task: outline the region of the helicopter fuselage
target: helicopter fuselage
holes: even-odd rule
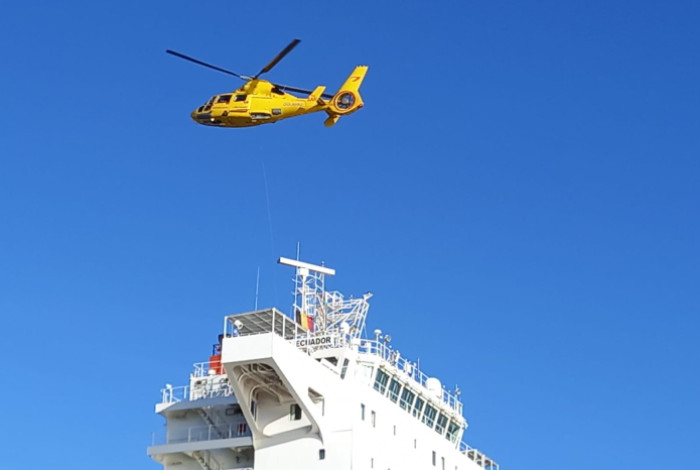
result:
[[[244,85],[232,92],[213,96],[203,105],[194,110],[190,115],[195,122],[208,126],[237,128],[255,126],[305,114],[326,110],[328,117],[324,123],[327,127],[333,126],[341,116],[349,115],[362,108],[364,104],[359,93],[359,88],[367,72],[368,66],[358,65],[335,94],[325,94],[325,86],[318,86],[313,91],[274,83],[259,78],[260,75],[268,72],[299,44],[300,39],[294,39],[286,47],[255,75],[251,77],[239,74],[172,50],[165,50],[169,54],[194,63],[247,81]],[[290,92],[306,94],[306,96],[293,96]]]
[[[326,87],[319,87],[306,97],[299,97],[278,89],[271,83],[265,80],[258,79],[249,82],[235,91],[213,96],[206,103],[192,112],[191,116],[194,121],[204,125],[222,127],[249,127],[278,121],[283,119],[328,109],[328,104],[320,97]]]

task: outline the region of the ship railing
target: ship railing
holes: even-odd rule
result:
[[[418,365],[406,359],[400,355],[399,351],[388,346],[384,341],[372,340],[362,340],[358,348],[358,352],[377,356],[381,358],[392,367],[396,370],[396,376],[409,378],[425,388],[428,388],[428,380],[430,377],[421,371]],[[456,395],[443,388],[438,393],[437,397],[452,410],[454,410],[461,415],[463,406]]]
[[[191,383],[189,396],[189,400],[192,401],[204,398],[227,397],[233,395],[233,391],[229,383],[228,377],[224,374],[218,375],[211,375],[205,378],[198,379]]]
[[[272,332],[292,342],[298,349],[310,354],[317,350],[331,348],[342,347],[348,344],[359,344],[358,350],[362,353],[378,356],[391,365],[397,368],[400,375],[410,378],[422,386],[426,388],[429,377],[421,371],[417,364],[407,360],[400,355],[398,350],[392,348],[384,341],[353,338],[336,330],[328,331],[311,331],[304,328],[286,315],[274,308],[270,309],[228,316],[224,320],[224,333],[225,337],[238,336],[247,336],[268,333]],[[462,404],[456,395],[442,388],[437,397],[450,408],[462,415]]]
[[[224,323],[224,337],[250,336],[269,333],[273,333],[293,343],[301,350],[310,353],[316,350],[345,346],[352,336],[348,333],[341,333],[339,328],[332,328],[324,331],[307,329],[283,313],[274,309],[263,310],[227,316]]]
[[[466,455],[469,459],[473,461],[486,470],[499,470],[499,464],[489,458],[482,452],[468,445],[466,442],[462,441],[460,444],[460,452]]]
[[[167,386],[161,389],[162,398],[161,403],[166,404],[176,403],[185,400],[189,400],[188,389],[189,391],[189,386]]]
[[[337,327],[323,331],[316,331],[305,328],[275,308],[271,309],[226,316],[224,326],[224,337],[250,336],[269,333],[273,333],[292,343],[300,350],[309,354],[315,351],[331,348],[344,347],[349,341],[351,337],[348,333],[341,333]]]
[[[171,430],[163,432],[154,432],[152,438],[152,446],[187,443],[207,441],[251,436],[251,433],[245,421],[240,421],[226,426],[222,425],[214,425],[191,427]]]
[[[194,370],[192,374],[193,377],[205,377],[211,375],[215,375],[213,374],[214,370],[210,368],[210,362],[208,361],[206,362],[198,362],[193,365]]]
[[[309,331],[289,317],[273,307],[269,309],[227,316],[224,321],[224,337],[247,336],[269,333],[272,332],[288,340],[294,340],[295,338],[309,333]]]
[[[217,382],[210,380],[203,380],[200,385],[195,382],[195,386],[173,386],[167,385],[161,390],[162,398],[161,404],[170,404],[182,401],[192,401],[205,398],[226,397],[233,395],[233,390],[227,382]],[[226,379],[225,375],[211,377],[214,379]]]

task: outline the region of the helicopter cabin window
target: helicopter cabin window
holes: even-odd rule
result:
[[[217,103],[229,103],[231,99],[232,95],[228,94],[226,95],[220,95],[217,100]]]
[[[237,94],[235,97],[234,101],[237,102],[241,102],[246,100],[247,96],[246,94]]]

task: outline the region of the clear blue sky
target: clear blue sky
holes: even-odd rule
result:
[[[274,265],[278,255],[293,257],[299,241],[303,259],[338,269],[329,286],[351,295],[374,291],[368,326],[389,332],[404,356],[420,359],[425,371],[462,388],[470,443],[494,457],[505,469],[648,469],[663,466],[698,468],[700,264],[700,163],[700,4],[692,1],[502,1],[456,2],[227,2],[223,1],[5,2],[0,8],[0,319],[5,411],[1,429],[5,468],[159,469],[144,453],[152,432],[163,425],[152,409],[163,383],[185,384],[192,363],[205,359],[226,315],[253,308],[256,270],[261,272],[260,305],[289,309],[292,270]],[[295,36],[303,43],[269,74],[270,79],[300,87],[338,87],[357,63],[371,66],[361,92],[367,107],[326,130],[319,114],[243,131],[208,128],[192,123],[188,113],[211,95],[233,89],[239,81],[164,54],[169,47],[245,74],[256,72]]]

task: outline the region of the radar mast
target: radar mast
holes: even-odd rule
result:
[[[354,338],[360,338],[364,329],[366,316],[369,308],[368,299],[373,295],[368,292],[360,298],[346,298],[339,292],[335,291],[329,292],[325,290],[325,275],[334,276],[336,270],[323,266],[315,265],[287,258],[280,257],[278,263],[296,268],[295,279],[295,299],[293,307],[295,319],[310,330],[323,334],[336,333]]]

